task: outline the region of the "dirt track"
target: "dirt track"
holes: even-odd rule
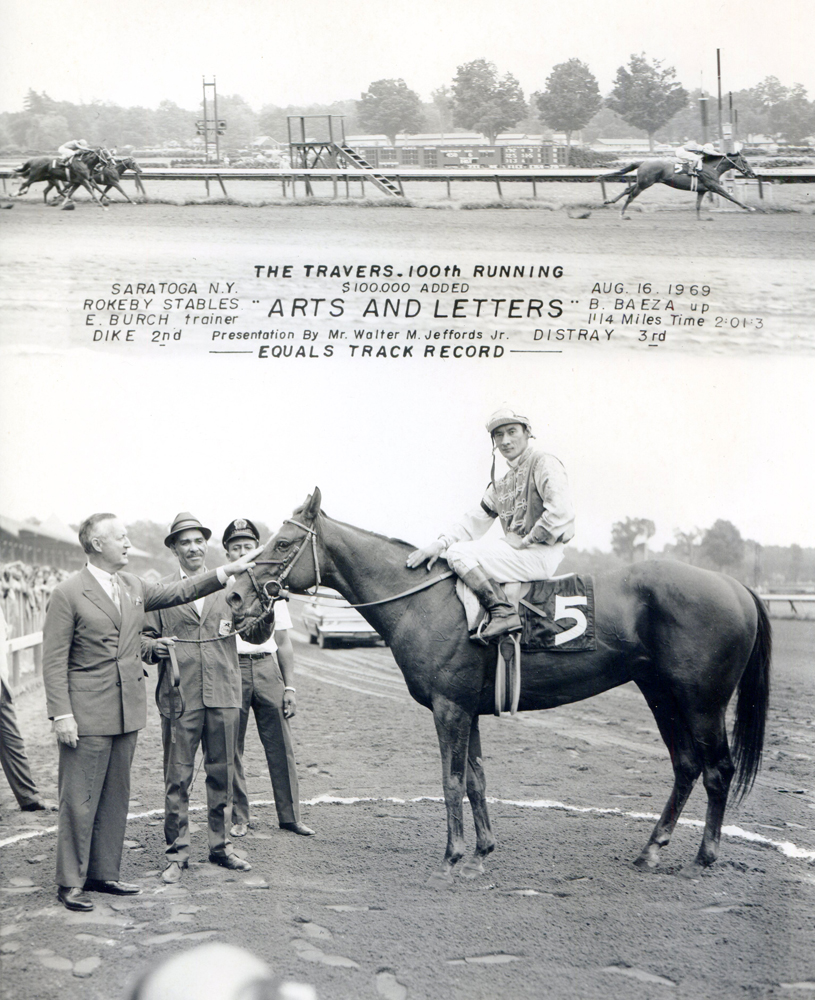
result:
[[[721,862],[696,882],[675,876],[679,866],[694,855],[701,832],[690,824],[679,827],[658,875],[642,875],[630,863],[645,840],[668,791],[670,765],[648,709],[636,689],[629,686],[560,710],[481,722],[497,847],[482,878],[439,892],[424,885],[443,852],[444,816],[440,795],[438,752],[430,715],[411,701],[387,649],[321,651],[296,640],[300,713],[296,728],[302,797],[367,801],[309,804],[303,816],[319,833],[308,840],[279,832],[270,804],[255,806],[255,830],[240,846],[255,865],[249,877],[235,877],[207,863],[203,831],[194,833],[194,864],[179,888],[165,888],[156,878],[162,859],[160,741],[155,711],[140,739],[133,775],[133,813],[122,877],[142,884],[142,896],[71,916],[53,900],[53,833],[2,847],[3,962],[6,1000],[119,997],[125,984],[150,964],[201,939],[224,940],[249,946],[285,978],[315,984],[321,1000],[408,996],[425,1000],[517,998],[725,998],[794,996],[790,984],[812,990],[815,976],[811,923],[815,893],[815,775],[811,750],[815,703],[811,669],[815,622],[777,621],[774,689],[764,768],[749,799],[725,818],[734,831],[723,842]],[[35,771],[49,794],[55,791],[55,754],[39,690],[22,697],[19,708]],[[53,818],[19,813],[2,784],[0,837],[47,827]],[[247,769],[252,800],[269,803],[270,788],[253,728]],[[88,979],[75,979],[70,965],[96,955],[102,961]],[[696,789],[684,817],[701,820],[705,796]],[[791,859],[767,841],[793,843],[805,856]],[[199,775],[192,799],[203,803],[203,780]]]

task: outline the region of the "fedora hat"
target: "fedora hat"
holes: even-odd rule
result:
[[[176,536],[182,532],[191,529],[199,529],[207,541],[209,540],[212,534],[211,530],[202,525],[202,523],[189,512],[184,511],[177,514],[170,527],[168,535],[164,539],[164,546],[171,547]]]

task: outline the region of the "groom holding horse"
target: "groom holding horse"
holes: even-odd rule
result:
[[[406,565],[414,569],[427,560],[428,572],[442,554],[448,564],[476,595],[490,615],[490,622],[479,633],[478,640],[484,642],[521,629],[520,617],[497,582],[540,580],[551,578],[562,559],[565,546],[574,536],[574,508],[565,469],[558,458],[529,446],[532,430],[529,419],[505,408],[494,412],[485,426],[493,441],[493,451],[499,451],[509,466],[509,472],[496,482],[494,476],[494,459],[490,484],[478,507],[473,509],[435,541],[409,554]],[[484,537],[496,518],[500,519],[504,537]]]

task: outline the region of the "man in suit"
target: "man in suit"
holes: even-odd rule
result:
[[[181,580],[169,585],[151,584],[121,570],[127,565],[130,544],[124,524],[112,513],[93,514],[81,524],[78,536],[89,561],[86,567],[57,586],[51,596],[44,625],[43,674],[48,710],[59,747],[59,810],[57,852],[58,899],[70,910],[91,910],[94,904],[83,889],[121,895],[138,894],[140,887],[118,881],[130,793],[130,769],[139,730],[146,725],[145,674],[140,656],[140,638],[145,612],[197,599],[222,588],[231,574],[243,572],[252,564],[248,558],[193,580]]]
[[[202,744],[206,779],[209,861],[235,871],[249,871],[252,865],[235,853],[227,831],[229,803],[233,779],[241,701],[241,679],[231,613],[223,594],[214,594],[193,603],[149,613],[142,634],[142,657],[149,662],[164,661],[159,676],[158,695],[164,750],[166,868],[161,878],[167,883],[179,882],[190,858],[189,795],[197,749]],[[163,582],[202,578],[210,531],[187,511],[176,516],[164,543],[177,557],[180,568]],[[271,623],[262,621],[246,633],[250,642],[263,642],[271,636]],[[173,688],[166,658],[173,647],[180,677],[179,690]]]
[[[294,652],[289,634],[292,624],[285,600],[275,604],[274,635],[265,642],[251,647],[240,636],[236,639],[242,686],[242,699],[233,788],[232,827],[230,831],[233,837],[246,836],[249,824],[249,799],[242,761],[250,710],[254,712],[259,737],[264,748],[273,789],[276,809],[280,828],[304,836],[311,836],[315,832],[300,821],[299,788],[291,730],[289,720],[295,715],[297,706],[294,682]],[[253,522],[244,517],[232,521],[224,531],[222,543],[229,559],[236,559],[259,546],[259,533]]]

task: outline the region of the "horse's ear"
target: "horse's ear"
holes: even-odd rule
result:
[[[319,488],[315,487],[314,491],[307,499],[304,505],[303,515],[306,520],[312,521],[316,518],[320,511],[321,501],[321,494]]]

